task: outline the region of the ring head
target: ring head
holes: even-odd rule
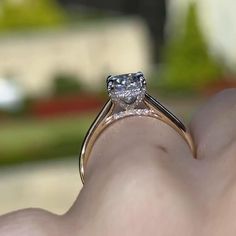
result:
[[[110,96],[112,101],[120,106],[126,110],[135,108],[136,107],[143,101],[145,95],[146,89],[146,82],[143,73],[139,72],[137,73],[124,74],[115,76],[109,76],[107,80],[107,87],[109,95]]]

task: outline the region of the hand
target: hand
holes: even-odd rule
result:
[[[191,131],[197,150],[197,161],[192,155],[187,145],[178,133],[162,122],[146,117],[139,117],[127,118],[114,124],[105,130],[95,144],[86,170],[85,185],[71,209],[64,216],[57,216],[45,211],[35,209],[23,210],[0,217],[0,236],[12,235],[37,236],[45,235],[56,236],[154,236],[171,236],[176,235],[199,236],[211,235],[218,236],[236,236],[236,230],[236,139],[236,90],[232,89],[222,92],[210,100],[194,117],[190,126]]]

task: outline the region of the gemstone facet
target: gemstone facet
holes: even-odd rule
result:
[[[144,76],[141,72],[136,73],[126,74],[116,76],[112,76],[108,77],[107,82],[107,87],[110,98],[111,97],[112,101],[119,105],[126,110],[135,108],[136,107],[141,103],[145,95],[146,89],[146,82]]]

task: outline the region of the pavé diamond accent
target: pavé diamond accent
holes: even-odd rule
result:
[[[153,110],[143,109],[130,109],[132,110],[128,110],[124,111],[114,114],[111,116],[107,118],[106,122],[111,122],[130,116],[148,116],[152,117],[154,116],[158,117],[159,116],[152,111]]]
[[[112,76],[108,77],[107,82],[107,87],[110,98],[111,97],[112,101],[118,104],[123,108],[128,110],[129,109],[133,109],[141,103],[145,95],[146,89],[146,82],[143,73],[139,72],[137,73],[133,73],[114,76]]]

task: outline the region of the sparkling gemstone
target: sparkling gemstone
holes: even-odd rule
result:
[[[118,104],[123,108],[128,109],[132,109],[137,106],[140,102],[141,103],[145,95],[146,89],[146,82],[144,77],[142,73],[138,71],[138,73],[125,74],[116,76],[112,76],[108,77],[107,84],[108,91],[110,98],[111,96],[112,101]]]

